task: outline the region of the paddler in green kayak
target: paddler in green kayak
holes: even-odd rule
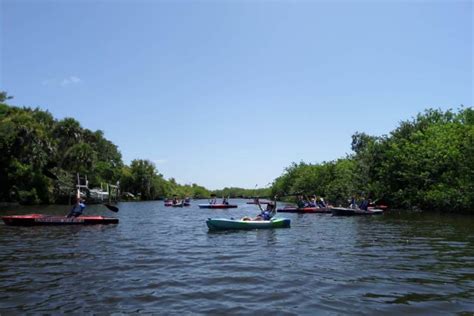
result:
[[[257,198],[256,200],[257,204],[262,212],[259,214],[254,218],[253,218],[246,216],[241,219],[244,221],[269,221],[276,213],[276,202],[269,202],[267,205],[265,210],[263,210]]]

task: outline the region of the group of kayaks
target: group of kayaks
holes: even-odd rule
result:
[[[218,203],[216,198],[214,197],[207,203],[197,205],[200,207],[198,208],[209,209],[223,209],[236,208],[239,206],[235,204],[231,204],[228,202],[228,198],[223,197],[222,200],[222,202]]]
[[[241,230],[258,229],[281,228],[289,228],[291,224],[291,220],[287,218],[281,218],[275,217],[268,220],[259,220],[215,218],[210,218],[205,222],[210,230]],[[379,209],[373,206],[369,207],[365,210],[356,207],[352,208],[348,208],[327,206],[322,207],[318,206],[307,206],[303,207],[286,206],[286,207],[277,209],[277,212],[284,213],[307,213],[332,214],[334,216],[347,216],[370,215],[374,215],[383,214],[384,210],[387,206],[381,206]],[[264,204],[257,200],[247,202],[247,204]],[[265,204],[274,203],[267,200]],[[208,204],[204,207],[211,208]]]
[[[290,228],[291,220],[287,218],[273,218],[267,221],[253,221],[238,219],[210,218],[205,222],[210,230],[243,230],[248,229],[281,228]],[[365,210],[358,208],[330,207],[302,207],[300,208],[291,206],[287,206],[283,208],[277,209],[277,212],[296,213],[307,213],[332,214],[334,216],[353,216],[376,215],[382,214],[387,206],[370,207]]]
[[[37,214],[30,214],[26,215],[13,215],[1,217],[6,225],[17,226],[33,226],[56,225],[97,225],[118,224],[120,219],[116,218],[99,216],[86,216],[72,217],[56,216]],[[205,222],[210,230],[238,230],[261,229],[284,228],[289,228],[291,224],[291,220],[287,218],[272,217],[268,220],[252,220],[248,218],[237,219],[215,218],[210,218]],[[299,207],[286,206],[286,207],[277,209],[277,212],[285,213],[332,213],[333,216],[350,216],[379,215],[383,213],[386,206],[374,207],[370,207],[365,210],[357,208],[331,207],[307,207],[297,208]],[[199,208],[214,209],[222,209],[237,208],[238,206],[234,204],[230,204],[225,201],[222,203],[216,203],[212,202],[204,204],[199,204]],[[185,206],[185,200],[180,202],[181,206]],[[178,206],[164,204],[167,206],[180,207]],[[264,204],[258,202],[250,204]],[[272,202],[268,200],[267,204]]]
[[[304,207],[300,208],[296,207],[288,206],[287,207],[278,209],[278,212],[297,213],[331,213],[335,216],[346,216],[369,215],[376,215],[383,214],[385,206],[370,207],[365,210],[358,208],[331,207]]]
[[[166,207],[184,207],[189,206],[191,205],[189,197],[181,200],[174,199],[172,200],[165,200],[164,205]]]
[[[199,204],[199,208],[216,209],[223,209],[236,208],[239,206],[237,205],[228,203],[226,198],[223,198],[222,202],[217,204],[217,200],[215,198],[211,200],[210,199],[209,203]],[[164,205],[167,207],[180,207],[189,206],[191,205],[189,197],[185,199],[181,200],[177,200],[176,198],[171,200],[172,199],[165,200]]]

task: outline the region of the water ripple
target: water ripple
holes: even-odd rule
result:
[[[340,218],[325,214],[283,214],[292,219],[292,229],[210,233],[204,222],[209,217],[238,217],[257,214],[257,209],[241,200],[241,208],[223,211],[201,210],[195,206],[178,210],[163,207],[163,202],[124,203],[120,205],[120,224],[116,226],[78,227],[11,227],[0,224],[0,313],[43,313],[112,314],[116,313],[181,314],[256,314],[267,315],[362,314],[424,314],[437,315],[474,312],[474,218],[423,214],[396,213],[370,218]],[[106,215],[106,211],[91,205],[89,212]],[[60,214],[62,209],[48,207],[47,212]],[[31,207],[17,212],[32,213]]]

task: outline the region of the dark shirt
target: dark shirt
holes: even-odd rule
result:
[[[76,217],[82,215],[83,212],[85,208],[85,204],[81,202],[75,205],[74,205],[69,214],[68,217],[74,216]]]
[[[263,219],[264,220],[270,220],[271,218],[271,212],[267,211],[263,211],[260,215]]]
[[[368,209],[368,204],[369,204],[367,200],[363,200],[365,201],[362,201],[359,207],[361,208],[359,209],[366,210]]]

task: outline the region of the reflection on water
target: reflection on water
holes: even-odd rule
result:
[[[319,312],[341,314],[411,313],[436,314],[474,312],[474,217],[425,214],[389,213],[382,216],[354,218],[333,217],[326,214],[279,214],[292,219],[292,227],[288,229],[242,231],[209,233],[205,224],[207,217],[235,217],[257,214],[257,209],[241,200],[239,209],[221,210],[198,209],[196,200],[190,208],[165,208],[161,202],[122,203],[118,214],[109,212],[102,206],[88,206],[88,213],[120,217],[120,224],[107,226],[19,227],[0,226],[0,312],[87,313],[141,312],[168,313],[245,313],[312,314]],[[68,210],[57,205],[39,209],[30,207],[12,211],[0,211],[2,215],[29,213],[67,214]]]

